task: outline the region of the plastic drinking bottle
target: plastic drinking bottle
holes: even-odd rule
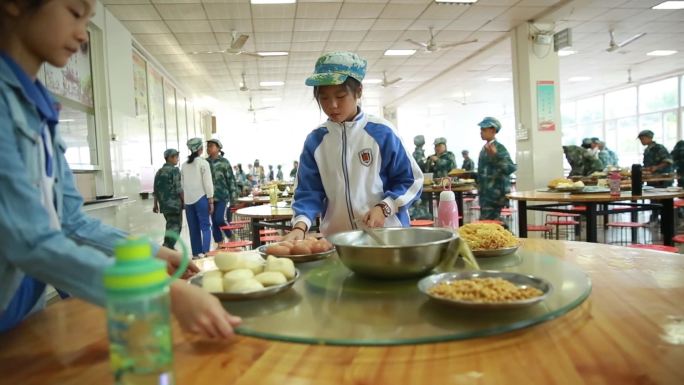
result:
[[[112,368],[116,385],[171,385],[175,383],[173,369],[173,347],[171,335],[169,284],[183,273],[188,265],[188,254],[186,245],[179,239],[183,252],[183,260],[181,266],[171,278],[167,275],[165,262],[153,257],[150,242],[146,237],[125,239],[115,247],[115,263],[104,271],[104,285],[106,292],[106,305],[111,369]],[[177,234],[167,233],[166,235],[178,238]]]

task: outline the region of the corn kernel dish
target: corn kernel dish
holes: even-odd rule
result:
[[[473,278],[447,282],[441,282],[429,289],[429,293],[435,296],[453,300],[493,303],[509,302],[525,300],[541,296],[543,292],[537,288],[531,287],[520,287],[502,278]]]

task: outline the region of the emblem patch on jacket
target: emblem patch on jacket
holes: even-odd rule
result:
[[[371,164],[373,160],[372,153],[370,148],[367,148],[362,150],[358,153],[361,164],[367,167],[369,167]]]

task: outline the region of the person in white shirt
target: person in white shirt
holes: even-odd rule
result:
[[[203,140],[197,137],[188,140],[187,145],[191,154],[181,168],[182,186],[185,196],[185,207],[193,258],[204,257],[209,250],[211,241],[211,231],[210,216],[213,212],[213,203],[214,189],[210,167],[207,161],[199,156],[203,153]]]

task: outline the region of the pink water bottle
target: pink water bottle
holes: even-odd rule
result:
[[[613,196],[620,196],[620,191],[621,189],[620,184],[621,178],[619,173],[614,171],[610,173],[609,177],[609,181],[610,195]]]
[[[455,198],[455,194],[449,190],[447,191],[442,191],[440,194],[438,209],[438,218],[437,223],[438,227],[450,228],[455,230],[459,228],[459,218],[458,207]]]

